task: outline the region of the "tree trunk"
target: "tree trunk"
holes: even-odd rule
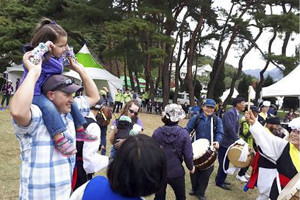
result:
[[[128,72],[130,80],[131,88],[131,90],[136,91],[135,88],[135,82],[133,74],[133,71],[129,68],[131,67],[127,66],[128,68]]]
[[[118,59],[116,58],[114,59],[117,71],[117,75],[119,79],[120,77],[120,67],[118,61]]]
[[[137,89],[136,87],[137,91],[136,91],[139,95],[141,92],[141,90],[139,81],[138,77],[139,79],[138,74],[136,70],[134,73],[135,74],[135,78],[137,83]]]
[[[125,86],[125,90],[128,90],[127,77],[128,79],[127,74],[127,70],[126,72],[127,66],[126,57],[124,60],[124,76]]]
[[[221,59],[220,64],[219,62],[216,66],[216,69],[213,80],[210,80],[208,87],[207,99],[208,98],[213,98],[214,91],[215,85],[217,81],[219,75],[221,71],[222,66],[224,66],[225,61],[227,57],[227,56],[232,44],[233,44],[234,40],[237,35],[237,26],[235,26],[229,42],[224,54]]]
[[[164,60],[164,63],[162,71],[162,77],[163,97],[163,103],[162,107],[164,108],[169,102],[170,86],[170,69],[169,71],[170,65],[170,60],[173,60],[170,58],[174,55],[171,55],[172,49],[170,44],[166,43],[165,46],[165,51],[167,56]],[[183,3],[178,6],[174,12],[170,10],[173,14],[174,13],[172,17],[167,17],[165,25],[165,35],[170,37],[176,24],[177,18],[180,14],[183,9],[186,5]]]
[[[194,88],[192,72],[192,68],[193,60],[195,49],[195,43],[196,37],[199,32],[201,27],[203,24],[203,16],[202,11],[201,11],[196,28],[195,29],[190,40],[189,51],[187,63],[187,73],[185,78],[187,81],[188,90],[189,96],[190,105],[195,105],[194,94]]]
[[[152,96],[151,97],[152,102],[154,102],[154,97],[156,96],[160,81],[161,81],[161,76],[162,72],[163,64],[160,64],[159,67],[159,71],[158,76],[156,80],[155,85],[154,95]],[[151,87],[150,85],[150,89],[151,91]]]
[[[170,87],[170,73],[169,69],[170,59],[171,61],[170,57],[171,47],[169,44],[165,44],[165,51],[167,55],[168,56],[164,59],[164,63],[162,71],[162,78],[163,96],[163,107],[164,107],[169,103]]]
[[[282,51],[282,55],[286,56],[286,51],[288,44],[291,34],[290,32],[286,32],[285,35],[283,42]]]
[[[264,68],[260,73],[260,80],[256,88],[256,93],[255,100],[254,104],[257,105],[258,105],[258,100],[260,99],[260,95],[262,88],[262,86],[264,82],[264,74],[268,67],[270,63],[269,59],[266,63],[265,67]],[[268,53],[270,54],[272,53],[271,48],[272,50],[272,45],[275,39],[276,39],[277,33],[277,31],[274,27],[273,33],[273,37],[270,39],[268,49]]]
[[[179,86],[180,70],[179,66],[180,62],[180,58],[182,50],[183,40],[183,33],[181,28],[180,33],[180,40],[178,53],[176,62],[175,71],[175,91],[173,97],[173,101],[174,103],[177,102],[178,94],[179,90]]]
[[[179,47],[177,57],[175,68],[175,76],[174,80],[175,84],[175,89],[173,97],[173,103],[176,103],[177,101],[179,89],[180,70],[180,59],[182,51],[183,45],[183,28],[186,21],[186,19],[188,16],[188,11],[187,11],[184,16],[180,26],[180,30],[178,32],[176,39],[176,44],[179,36]],[[174,44],[173,53],[176,46]]]
[[[238,80],[241,74],[243,66],[243,61],[245,57],[252,49],[255,46],[252,42],[247,49],[244,52],[239,60],[238,69],[237,73],[236,74],[233,78],[232,80],[229,94],[225,100],[223,105],[225,109],[227,105],[233,94],[235,86],[236,81]],[[264,29],[260,28],[259,32],[255,38],[254,41],[255,43],[258,40],[261,35]]]
[[[232,11],[235,4],[233,2],[229,13],[223,28],[219,42],[218,49],[215,61],[213,67],[213,71],[210,73],[213,73],[213,77],[212,75],[211,78],[208,84],[207,98],[213,98],[214,91],[215,85],[219,77],[220,71],[221,73],[221,68],[223,65],[222,61],[220,63],[217,58],[221,58],[220,57],[222,46],[222,44],[225,37],[225,32],[227,28],[228,23],[231,16]],[[234,33],[233,33],[231,38],[232,43],[233,42],[232,39],[234,39]],[[222,55],[222,59],[224,58],[225,60],[223,61],[225,61],[227,56],[223,56],[223,52]],[[235,32],[236,30],[236,26],[234,30]],[[227,49],[229,49],[228,47]],[[228,45],[229,47],[229,44]],[[231,47],[231,44],[230,45]]]

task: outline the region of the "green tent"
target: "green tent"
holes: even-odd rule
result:
[[[76,54],[77,61],[82,64],[85,68],[93,68],[104,69],[95,59],[87,48],[85,44],[82,49]]]
[[[76,55],[78,63],[81,63],[84,67],[86,72],[88,73],[95,83],[99,91],[103,88],[101,87],[107,87],[111,94],[113,98],[115,98],[115,94],[117,90],[117,89],[122,88],[122,80],[121,80],[117,77],[113,75],[102,67],[91,54],[86,45],[85,44],[82,48]],[[81,81],[79,74],[72,70],[68,72],[63,73],[67,76],[75,78],[77,81]]]
[[[140,88],[144,89],[146,87],[146,83],[145,79],[141,78],[138,78],[140,86]],[[123,89],[125,86],[125,76],[121,76],[120,78],[123,82]],[[131,87],[130,79],[128,76],[127,78],[127,84],[130,89]],[[137,82],[135,79],[135,84],[134,84],[136,88],[137,86]]]

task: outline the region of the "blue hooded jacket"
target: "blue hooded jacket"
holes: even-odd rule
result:
[[[185,172],[182,164],[183,158],[186,165],[189,170],[193,170],[193,155],[191,142],[190,137],[187,131],[181,127],[177,125],[169,126],[165,125],[155,130],[152,137],[159,143],[165,154],[167,159],[167,178],[176,178],[184,175]]]
[[[45,59],[42,63],[42,69],[41,74],[39,78],[36,83],[34,91],[34,95],[37,96],[41,94],[42,92],[42,87],[49,76],[56,74],[62,74],[63,70],[63,59],[62,57],[58,58],[56,58],[52,56],[48,59]],[[23,63],[24,71],[20,84],[21,85],[28,73],[28,70]],[[23,52],[25,53],[32,50],[34,48],[29,45],[25,45],[23,48]]]
[[[196,122],[198,118],[198,115],[193,116],[188,122],[185,128],[189,133],[194,129],[196,129],[196,140],[202,138],[204,138],[210,141],[211,141],[211,120],[213,120],[213,115],[212,115],[207,118],[204,114],[202,110],[201,109],[200,116],[200,120],[196,128]],[[220,145],[221,144],[223,137],[224,133],[222,121],[218,116],[217,119],[216,127],[212,130],[214,130],[213,137],[214,135],[213,141],[217,141]]]

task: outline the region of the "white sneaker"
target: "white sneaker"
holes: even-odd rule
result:
[[[246,174],[243,176],[247,179],[251,178],[250,177],[250,175]]]
[[[244,182],[248,182],[248,180],[243,176],[236,175],[236,178],[241,181]]]

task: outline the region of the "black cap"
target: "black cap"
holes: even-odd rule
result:
[[[252,112],[256,112],[259,113],[259,111],[258,107],[252,105],[251,107],[250,105],[250,110],[251,108]]]
[[[280,119],[277,117],[271,116],[267,118],[266,121],[267,124],[271,124],[280,125]]]
[[[53,75],[48,78],[42,87],[42,93],[46,95],[48,91],[52,91],[59,90],[68,93],[73,93],[78,91],[79,90],[83,89],[83,87],[75,84],[73,79],[67,77],[62,75]]]
[[[236,97],[233,101],[233,106],[235,106],[239,103],[244,101],[246,100],[242,97]]]
[[[92,110],[100,110],[101,106],[102,108],[102,102],[100,98],[99,100],[96,104],[91,107]]]

